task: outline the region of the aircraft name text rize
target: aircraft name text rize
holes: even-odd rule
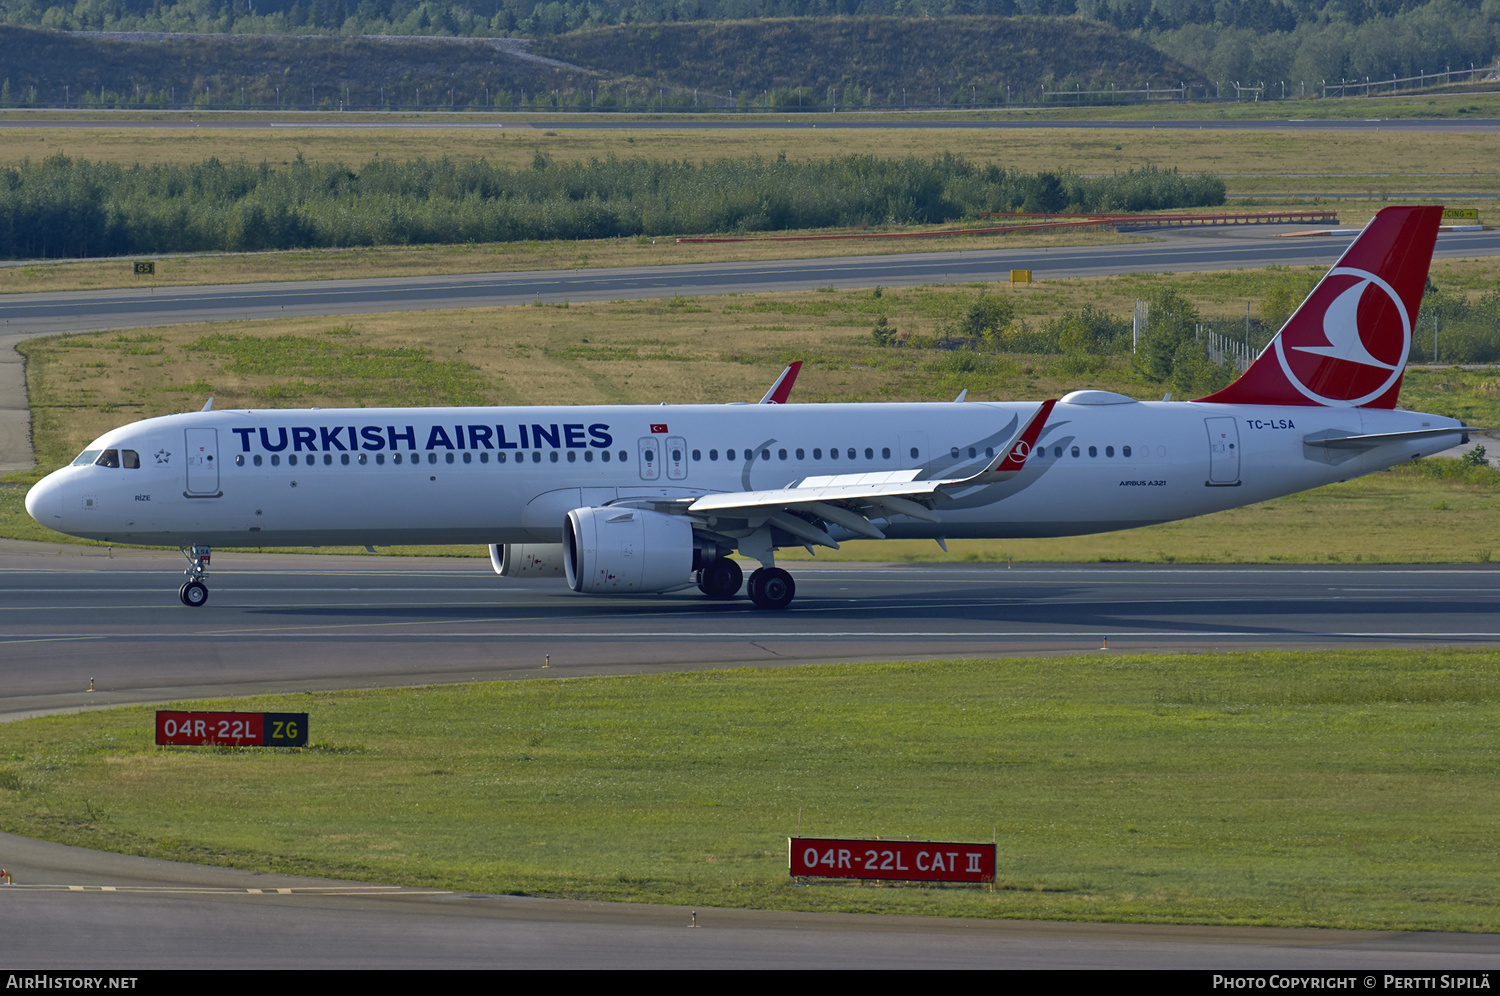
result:
[[[504,450],[609,448],[615,444],[608,423],[573,423],[461,424],[386,425],[287,426],[231,427],[230,431],[239,437],[240,452],[334,452],[416,450]]]

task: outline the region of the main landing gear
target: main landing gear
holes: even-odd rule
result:
[[[783,609],[789,606],[795,596],[795,584],[791,576],[785,570],[774,568],[760,568],[753,572],[748,583],[747,592],[752,601],[760,608],[771,609]]]
[[[795,594],[795,582],[785,570],[773,567],[757,569],[751,574],[746,592],[757,607],[769,609],[783,609],[790,605]],[[728,558],[721,558],[710,563],[699,572],[698,588],[711,599],[724,600],[733,598],[739,591],[743,582],[743,573],[738,563]]]
[[[190,565],[185,572],[187,579],[180,587],[179,596],[183,604],[190,607],[199,607],[207,603],[209,592],[206,584],[207,570],[210,562],[211,548],[204,546],[182,547],[182,551]]]
[[[743,572],[738,563],[731,559],[725,557],[713,561],[700,571],[698,585],[701,591],[710,598],[721,600],[733,598],[741,588],[743,581]]]

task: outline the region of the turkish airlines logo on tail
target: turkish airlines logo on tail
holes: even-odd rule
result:
[[[1361,406],[1381,397],[1400,380],[1411,345],[1412,321],[1399,295],[1385,280],[1365,270],[1347,267],[1335,267],[1274,342],[1279,363],[1294,389],[1315,403],[1337,407]]]

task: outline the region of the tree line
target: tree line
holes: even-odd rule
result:
[[[883,313],[872,327],[871,340],[878,346],[946,349],[955,353],[944,361],[943,369],[960,373],[983,368],[985,354],[1060,354],[1074,360],[1071,372],[1082,373],[1102,357],[1128,357],[1131,366],[1146,382],[1159,385],[1182,400],[1209,395],[1227,386],[1242,370],[1229,355],[1214,355],[1213,342],[1243,344],[1247,358],[1260,354],[1321,278],[1322,272],[1293,272],[1279,279],[1264,297],[1257,315],[1238,319],[1204,319],[1196,305],[1170,285],[1153,289],[1144,303],[1145,320],[1138,331],[1131,317],[1112,315],[1091,305],[1032,324],[1016,314],[1015,304],[1009,296],[981,293],[959,317],[939,323],[930,336],[896,328]],[[1460,290],[1442,288],[1429,280],[1415,325],[1408,362],[1468,364],[1500,362],[1500,285],[1474,297]]]
[[[941,223],[991,212],[1148,210],[1221,204],[1225,187],[1218,178],[1150,167],[1106,177],[1016,171],[947,154],[927,159],[853,155],[801,162],[756,158],[694,162],[630,158],[558,163],[538,151],[529,167],[513,168],[480,161],[374,159],[357,168],[298,159],[284,167],[209,159],[194,164],[123,165],[57,156],[0,170],[0,256],[11,258],[83,257],[146,253],[597,238]]]
[[[600,28],[682,22],[736,22],[775,18],[840,19],[897,17],[915,24],[938,17],[1072,17],[1118,27],[1221,83],[1286,80],[1311,87],[1323,80],[1380,79],[1489,63],[1500,49],[1500,0],[1273,0],[785,0],[357,0],[71,0],[0,0],[0,23],[76,31],[194,32],[274,35],[305,34],[552,38]],[[785,29],[786,21],[765,21],[771,29]]]

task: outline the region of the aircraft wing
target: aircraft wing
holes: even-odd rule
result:
[[[932,507],[953,492],[973,486],[1007,481],[1021,471],[1056,401],[1044,401],[1007,446],[982,471],[965,478],[917,480],[918,470],[805,478],[784,488],[746,492],[712,493],[693,500],[686,508],[688,515],[707,520],[712,528],[721,519],[745,520],[756,525],[769,524],[804,541],[837,548],[837,544],[816,522],[806,519],[805,514],[871,538],[886,538],[870,519],[905,515],[931,522],[942,521]]]

